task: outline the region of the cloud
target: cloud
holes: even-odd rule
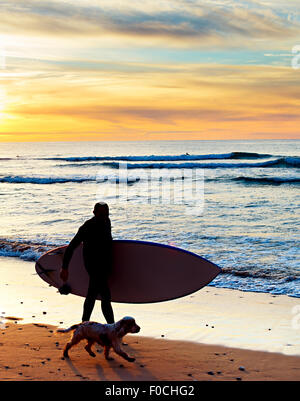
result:
[[[104,123],[108,125],[119,124],[136,129],[146,129],[150,126],[160,126],[178,127],[183,131],[190,130],[189,124],[200,125],[206,122],[217,124],[236,122],[244,123],[269,121],[274,122],[292,122],[299,121],[298,105],[299,95],[297,88],[298,76],[290,67],[261,67],[206,65],[181,65],[173,69],[158,65],[144,72],[142,67],[133,71],[128,68],[126,72],[123,65],[121,71],[106,69],[96,71],[92,69],[88,71],[56,69],[56,71],[24,76],[20,87],[18,76],[6,79],[6,90],[9,95],[8,100],[7,113],[22,121],[56,121],[58,125],[68,126],[69,122],[95,125]]]
[[[145,0],[141,1],[93,0],[55,0],[19,0],[15,2],[5,0],[0,3],[1,39],[5,39],[5,49],[7,56],[6,69],[0,70],[0,83],[7,93],[1,116],[1,131],[39,136],[48,131],[56,137],[84,133],[123,137],[127,134],[135,137],[143,132],[165,132],[165,136],[195,135],[199,132],[218,132],[219,136],[248,135],[252,132],[270,132],[294,135],[297,129],[299,96],[299,74],[286,63],[287,67],[273,66],[264,64],[280,61],[296,43],[296,38],[300,37],[299,18],[294,2],[286,3],[281,0],[236,1],[232,0]],[[254,66],[246,64],[253,56]]]
[[[186,120],[199,122],[208,121],[217,123],[222,122],[238,122],[281,121],[300,121],[299,113],[295,110],[295,113],[279,113],[275,111],[261,111],[258,115],[250,111],[227,110],[225,104],[223,109],[205,109],[202,105],[201,109],[191,108],[183,108],[179,109],[173,108],[168,109],[159,107],[155,108],[148,105],[143,106],[123,107],[118,106],[114,107],[99,105],[89,105],[67,107],[69,106],[57,106],[45,108],[24,106],[20,109],[16,108],[14,111],[15,115],[20,114],[24,117],[29,116],[48,116],[57,117],[59,116],[77,118],[83,118],[89,120],[106,121],[112,123],[120,123],[127,120],[150,122],[158,122],[163,125],[166,124],[172,124],[176,125],[176,121],[180,121]]]
[[[66,1],[32,0],[18,0],[18,2],[2,2],[0,6],[0,13],[2,33],[65,38],[83,37],[107,40],[114,38],[120,40],[133,40],[146,46],[156,44],[205,47],[212,44],[217,45],[225,44],[233,46],[245,39],[244,47],[248,45],[251,40],[279,40],[296,37],[300,31],[298,18],[291,18],[292,12],[282,13],[282,8],[276,9],[276,2],[274,7],[263,6],[263,2],[233,2],[223,1],[215,2],[171,0],[173,1],[145,0],[140,3],[135,1],[123,3],[114,0],[98,2],[89,1],[72,3]]]

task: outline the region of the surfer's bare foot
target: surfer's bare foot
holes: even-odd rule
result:
[[[134,362],[135,360],[135,358],[129,357],[127,359],[128,362]]]

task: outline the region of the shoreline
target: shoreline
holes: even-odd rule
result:
[[[85,342],[80,343],[70,351],[70,359],[62,358],[62,351],[63,347],[70,337],[70,333],[63,334],[55,332],[56,327],[51,325],[10,323],[0,330],[0,376],[2,381],[141,381],[286,381],[298,381],[300,377],[300,357],[267,352],[245,350],[214,345],[200,344],[191,342],[152,338],[135,335],[127,335],[125,340],[128,344],[124,349],[129,355],[136,358],[135,363],[130,363],[112,352],[113,361],[106,361],[103,355],[102,347],[95,345],[96,357],[92,359],[84,349]]]

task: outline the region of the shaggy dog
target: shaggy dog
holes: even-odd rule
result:
[[[64,357],[69,358],[68,352],[70,348],[79,343],[82,339],[87,339],[87,344],[84,349],[93,357],[97,355],[90,349],[94,343],[97,343],[104,347],[104,355],[107,360],[113,360],[113,358],[109,357],[109,352],[111,348],[119,355],[130,362],[134,362],[135,358],[129,357],[121,348],[122,338],[129,333],[137,333],[140,331],[140,327],[136,323],[134,318],[127,316],[117,322],[112,324],[104,324],[88,321],[76,324],[67,329],[58,329],[57,332],[62,333],[69,332],[74,330],[71,340],[66,345],[63,352]]]

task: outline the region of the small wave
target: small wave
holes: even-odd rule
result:
[[[0,239],[0,256],[13,257],[18,257],[24,260],[31,261],[35,261],[43,254],[56,246],[50,246],[42,244],[13,241],[2,239]]]
[[[293,297],[300,298],[300,278],[292,278],[292,280],[286,280],[268,279],[252,276],[239,276],[232,274],[225,274],[227,273],[218,275],[211,283],[207,285],[215,287],[226,288],[248,292],[248,291],[253,292],[267,293],[279,295],[285,295]]]
[[[20,183],[41,184],[48,184],[67,183],[69,182],[80,183],[88,181],[93,181],[96,179],[88,177],[82,178],[62,178],[58,177],[54,178],[48,177],[35,177],[13,176],[7,176],[5,177],[0,177],[0,183]]]
[[[237,269],[233,267],[222,267],[221,274],[227,275],[228,274],[239,277],[250,278],[263,279],[270,280],[274,280],[282,282],[289,282],[294,281],[300,279],[300,274],[296,273],[292,275],[287,276],[287,272],[284,270],[281,271],[277,269],[273,271],[269,269],[264,271],[265,270],[258,270],[255,266],[252,268],[241,268]]]
[[[67,178],[59,177],[30,177],[14,176],[0,177],[0,183],[21,184],[64,184],[70,182],[76,183],[89,182],[95,182],[99,183],[109,181],[115,184],[120,184],[124,183],[130,185],[140,181],[140,177],[129,176],[127,177],[121,177],[108,175],[100,176],[100,175],[96,177],[95,176],[85,177],[65,177]]]
[[[169,169],[196,168],[204,168],[208,169],[221,168],[253,168],[276,167],[298,167],[300,163],[300,158],[293,157],[295,158],[282,158],[270,160],[262,162],[253,163],[188,163],[190,162],[184,163],[130,163],[126,164],[126,169],[137,169],[141,168],[148,169],[160,169],[164,168]],[[116,162],[104,162],[102,164],[108,167],[115,168],[119,168],[120,164]]]
[[[72,183],[95,182],[100,183],[109,181],[113,183],[120,184],[125,183],[129,185],[133,184],[140,181],[140,177],[130,177],[132,176],[124,177],[111,176],[105,175],[107,176],[87,177],[83,177],[75,178],[77,177],[64,178],[56,177],[58,178],[44,177],[30,177],[14,176],[0,177],[0,183],[14,183],[47,184],[55,184]]]
[[[11,176],[6,177],[0,177],[0,183],[15,183],[46,184],[75,183],[92,182],[97,180],[97,182],[104,182],[109,180],[113,182],[118,184],[123,183],[131,184],[139,181],[141,179],[138,177],[128,177],[125,179],[110,177],[97,177],[97,179],[92,177],[80,178],[62,178],[56,177],[58,178],[42,177],[31,177]]]
[[[300,184],[300,177],[255,177],[239,176],[241,177],[236,177],[231,180],[236,181],[248,184],[260,184],[271,185],[292,184]]]

